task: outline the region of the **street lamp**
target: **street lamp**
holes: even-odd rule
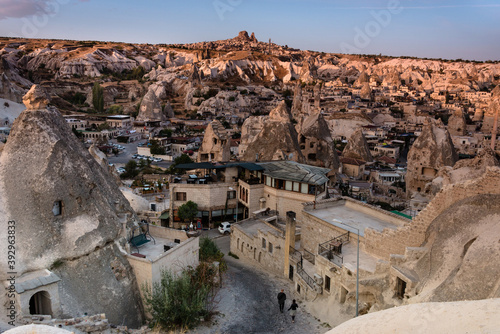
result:
[[[359,229],[354,227],[339,220],[335,219],[332,220],[348,227],[357,231],[357,251],[356,272],[356,313],[355,317],[359,316]]]

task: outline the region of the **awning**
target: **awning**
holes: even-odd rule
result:
[[[176,169],[184,169],[188,170],[199,169],[213,169],[216,167],[212,164],[207,162],[203,162],[199,163],[194,163],[180,164],[175,166]]]
[[[169,211],[167,211],[163,213],[159,216],[159,219],[169,219]]]

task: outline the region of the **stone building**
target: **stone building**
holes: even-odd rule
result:
[[[201,146],[198,152],[198,162],[226,162],[230,160],[231,153],[230,150],[231,138],[222,125],[218,120],[214,120],[207,126]]]
[[[272,211],[275,215],[283,217],[285,212],[295,209],[303,203],[316,200],[325,196],[327,186],[330,181],[328,177],[329,169],[311,166],[289,161],[275,161],[277,162],[250,163],[242,162],[216,166],[206,163],[199,163],[180,165],[176,167],[188,170],[188,175],[174,178],[170,183],[170,216],[174,219],[172,227],[180,227],[186,224],[178,219],[176,214],[178,207],[190,200],[198,204],[199,213],[198,217],[201,221],[203,226],[213,226],[215,222],[236,220],[234,214],[238,213],[238,219],[246,218],[263,211]]]

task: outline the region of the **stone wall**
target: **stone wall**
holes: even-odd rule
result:
[[[189,266],[197,267],[199,263],[199,238],[197,237],[185,241],[152,259],[146,258],[141,258],[128,254],[127,258],[134,271],[138,283],[141,288],[141,296],[143,297],[142,287],[146,284],[150,285],[155,282],[159,282],[161,278],[161,272],[166,269],[176,276]]]
[[[366,251],[374,255],[388,260],[391,254],[405,254],[405,247],[419,247],[424,242],[427,229],[435,218],[455,202],[480,194],[500,194],[500,187],[498,187],[498,180],[500,177],[500,168],[496,167],[490,167],[482,177],[478,179],[457,184],[449,185],[442,189],[419,215],[396,230],[386,230],[379,232],[368,229],[365,232],[365,241]]]
[[[268,207],[272,210],[279,210],[279,217],[285,217],[286,211],[293,211],[297,214],[296,218],[299,223],[302,219],[302,210],[299,209],[302,208],[302,203],[314,201],[316,196],[302,193],[284,190],[281,190],[267,186],[264,186],[264,197],[266,200],[265,207]]]
[[[176,209],[187,201],[192,201],[198,204],[199,210],[223,210],[226,206],[226,199],[228,208],[236,208],[236,199],[227,199],[227,193],[229,190],[229,186],[236,190],[236,183],[219,183],[202,185],[204,184],[182,184],[174,183],[170,185],[171,202],[173,205],[173,209]],[[175,193],[184,191],[186,194],[186,201],[177,201]]]
[[[269,226],[273,228],[273,232],[265,232],[260,230],[254,235],[249,235],[238,225],[233,225],[233,231],[231,235],[230,246],[230,251],[240,257],[245,257],[260,265],[268,271],[280,276],[283,275],[284,267],[284,251],[285,239],[281,231],[277,229],[268,223],[262,222],[262,224]],[[266,248],[263,247],[263,237],[266,241]],[[269,249],[269,243],[273,244],[271,253]],[[241,224],[246,223],[243,220]]]
[[[187,235],[185,231],[174,229],[162,227],[161,226],[149,225],[151,235],[153,235],[153,237],[159,237],[161,238],[173,240],[178,239],[182,242],[186,241],[189,237]]]

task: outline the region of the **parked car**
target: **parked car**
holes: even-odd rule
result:
[[[231,224],[228,222],[222,222],[218,229],[221,234],[228,235],[231,233]]]
[[[160,162],[164,159],[160,158],[154,158],[153,160],[156,162]]]
[[[122,167],[118,168],[117,167],[117,172],[120,174],[125,173],[125,169]]]
[[[134,154],[133,156],[132,154],[132,159],[134,159],[138,158],[138,154]]]

